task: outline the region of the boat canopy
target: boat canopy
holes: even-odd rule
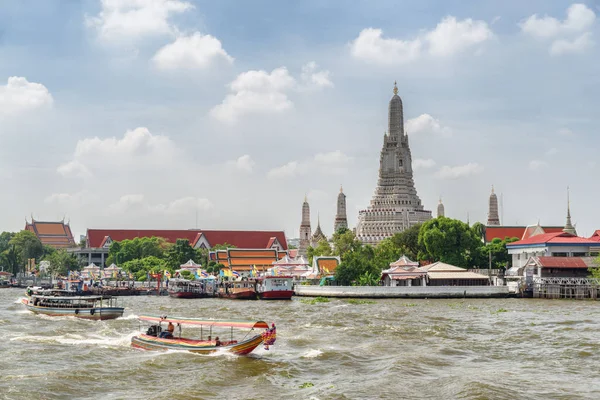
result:
[[[67,297],[62,296],[42,295],[34,294],[33,296],[40,299],[49,300],[55,300],[64,301],[62,300],[71,301],[90,301],[103,300],[107,300],[112,298],[112,296],[103,295],[93,296],[65,296]]]
[[[161,316],[151,316],[148,315],[144,316],[140,316],[139,319],[144,321],[157,322],[170,322],[180,324],[194,325],[227,327],[244,328],[261,328],[266,329],[269,327],[267,323],[263,321],[253,321],[231,320],[207,320],[192,318],[173,317]]]

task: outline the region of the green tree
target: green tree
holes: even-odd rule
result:
[[[169,248],[166,254],[166,263],[167,267],[175,270],[179,268],[181,264],[183,264],[191,259],[193,261],[197,254],[195,250],[189,243],[188,239],[177,239],[175,244]]]
[[[9,245],[8,249],[7,249],[0,254],[0,263],[7,271],[12,273],[15,275],[21,271],[22,263],[21,265],[20,256],[15,245]]]
[[[224,244],[220,244],[214,245],[211,249],[212,251],[221,250],[225,250],[229,248],[237,248],[237,246],[226,243],[222,243]]]
[[[121,264],[121,267],[124,271],[133,273],[136,277],[143,276],[150,272],[155,272],[164,271],[166,268],[166,260],[154,256],[150,256],[144,258],[131,260]]]
[[[9,249],[10,245],[8,244],[15,234],[15,233],[5,231],[5,232],[0,233],[0,254]]]
[[[335,274],[335,280],[342,285],[349,285],[358,283],[361,276],[368,274],[367,276],[379,276],[380,271],[373,261],[375,256],[375,251],[372,246],[366,245],[368,246],[363,246],[356,250],[347,253],[345,258],[336,269]]]
[[[485,242],[485,237],[486,227],[483,223],[479,222],[475,222],[471,228],[473,231],[482,242]]]
[[[323,239],[318,243],[316,247],[309,246],[307,250],[308,259],[310,265],[313,261],[313,257],[318,256],[332,256],[332,250],[327,240]]]
[[[416,224],[405,230],[397,233],[392,236],[391,239],[395,246],[399,249],[401,253],[405,255],[409,258],[413,260],[417,259],[420,252],[423,252],[424,248],[419,244],[419,234],[422,224]]]
[[[373,263],[376,268],[380,272],[384,269],[389,268],[389,264],[397,260],[401,256],[403,252],[403,248],[397,247],[392,238],[386,238],[377,245],[374,249],[374,254]]]
[[[333,234],[333,249],[332,254],[339,256],[343,260],[348,253],[356,250],[362,247],[362,243],[357,239],[355,233],[345,228],[341,228]],[[313,261],[309,260],[311,263]]]
[[[45,256],[43,260],[50,262],[49,273],[53,276],[67,276],[68,271],[78,270],[78,263],[76,258],[74,254],[68,252],[64,249],[59,249]]]
[[[472,229],[465,223],[461,221],[444,217],[439,217],[424,223],[419,232],[419,244],[423,249],[419,256],[419,260],[440,261],[462,267],[473,267],[477,266],[483,244]]]
[[[594,265],[595,263],[596,267],[591,267],[587,270],[589,271],[591,275],[589,276],[592,278],[600,279],[600,257],[597,257],[594,261]]]
[[[489,243],[485,245],[482,249],[482,259],[484,259],[481,265],[489,265],[489,261],[491,258],[492,268],[510,268],[511,262],[511,257],[508,253],[506,245],[507,243],[511,243],[520,240],[516,237],[510,238],[506,237],[505,239],[495,238]]]
[[[14,245],[19,257],[19,262],[21,266],[25,265],[28,259],[41,259],[44,253],[44,249],[42,244],[35,234],[27,230],[23,230],[15,234],[9,242],[10,245]]]
[[[161,258],[165,257],[165,253],[171,245],[163,238],[159,237],[153,237],[149,238],[145,237],[140,237],[129,240],[125,240],[118,242],[114,242],[110,245],[109,252],[106,263],[110,264],[114,263],[118,265],[122,263],[136,259],[140,259],[152,256]]]

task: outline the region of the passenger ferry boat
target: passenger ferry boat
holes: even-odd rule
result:
[[[168,293],[170,297],[179,298],[200,298],[209,296],[213,292],[209,289],[213,287],[207,283],[209,282],[193,282],[189,280],[183,279],[170,279],[168,287]]]
[[[289,276],[265,276],[257,278],[257,291],[258,295],[261,300],[290,300],[294,294],[293,285],[293,277]]]
[[[42,314],[52,316],[71,316],[79,318],[94,320],[102,320],[115,319],[122,316],[124,312],[124,307],[117,307],[117,299],[111,296],[56,296],[33,293],[27,298],[22,299],[22,302],[28,310],[38,314]]]
[[[261,321],[211,320],[161,316],[140,316],[138,320],[152,323],[145,332],[133,337],[131,341],[132,347],[148,350],[180,350],[189,351],[194,353],[207,354],[223,351],[229,352],[239,355],[246,355],[264,343],[266,349],[276,341],[276,333],[274,323],[271,330],[266,322]],[[200,339],[195,339],[182,337],[182,325],[200,327]],[[239,340],[234,339],[234,328],[251,330]],[[230,328],[222,330],[221,340],[216,334],[217,328]],[[172,326],[172,333],[167,329],[163,330],[163,324],[168,324]],[[227,335],[229,340],[225,340]],[[264,330],[261,332],[255,330]]]
[[[255,281],[251,280],[241,280],[243,281],[223,282],[219,290],[219,297],[226,298],[235,299],[239,299],[252,300],[257,299],[257,295],[255,285]]]

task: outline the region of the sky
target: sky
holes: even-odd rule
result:
[[[599,186],[596,177],[600,144],[598,133],[600,101],[599,2],[435,0],[405,1],[342,1],[67,0],[61,1],[5,0],[0,5],[0,230],[22,230],[26,219],[69,221],[77,239],[89,228],[112,228],[284,230],[289,238],[297,237],[305,194],[310,204],[313,230],[319,218],[323,232],[331,236],[340,185],[347,196],[348,222],[354,228],[359,210],[367,207],[376,186],[380,154],[394,80],[403,99],[406,129],[410,139],[416,188],[425,208],[434,211],[441,196],[448,217],[485,223],[492,184],[501,201],[501,222],[506,225],[564,225],[569,187],[572,218],[581,236],[600,228]]]

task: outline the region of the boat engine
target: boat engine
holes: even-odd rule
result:
[[[162,330],[160,326],[158,325],[151,325],[147,330],[146,334],[150,336],[154,336],[157,337],[160,333]]]

